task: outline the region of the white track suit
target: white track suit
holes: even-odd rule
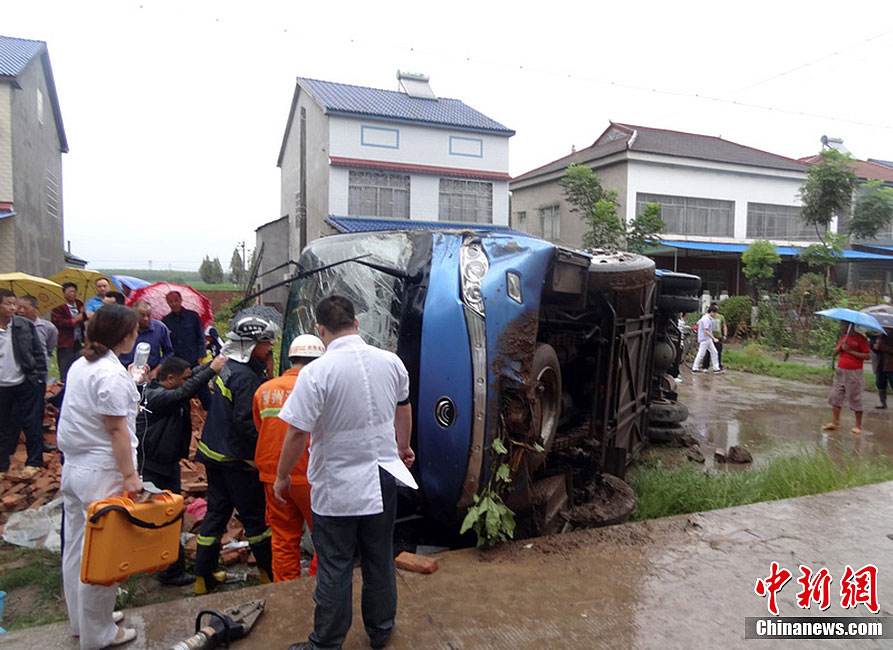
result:
[[[718,355],[712,334],[713,326],[713,320],[709,313],[705,313],[699,320],[697,326],[699,348],[692,367],[692,372],[697,372],[700,368],[705,354],[709,352],[713,370],[717,372],[720,371]]]
[[[120,473],[108,470],[74,466],[67,463],[63,466],[61,487],[64,501],[65,529],[65,547],[63,557],[63,582],[72,634],[80,634],[80,647],[84,649],[103,648],[114,640],[119,628],[111,617],[116,599],[117,585],[105,586],[81,583],[80,576],[87,508],[93,501],[123,494],[123,480]]]
[[[81,650],[107,647],[119,633],[113,617],[117,586],[86,585],[80,579],[87,508],[92,502],[123,494],[123,478],[113,455],[110,437],[103,416],[127,417],[133,463],[136,468],[136,453],[135,418],[139,396],[135,383],[113,353],[109,353],[91,363],[81,356],[70,368],[66,385],[66,393],[60,416],[57,439],[59,448],[65,456],[61,484],[65,521],[65,545],[63,551],[63,583],[72,634],[80,636]]]

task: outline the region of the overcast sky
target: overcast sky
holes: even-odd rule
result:
[[[397,68],[428,73],[436,94],[459,99],[517,131],[510,148],[510,173],[516,175],[593,142],[610,120],[710,134],[795,158],[817,152],[821,134],[840,136],[855,156],[893,159],[893,90],[889,81],[893,47],[893,3],[789,2],[707,2],[537,3],[529,8],[518,2],[263,2],[125,0],[64,2],[3,0],[3,34],[47,41],[71,152],[63,156],[65,227],[73,252],[100,266],[196,269],[204,254],[219,256],[225,266],[237,242],[254,243],[254,227],[279,217],[279,175],[276,160],[297,75],[395,89]]]

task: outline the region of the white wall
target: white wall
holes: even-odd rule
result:
[[[331,116],[329,120],[330,128],[330,155],[334,156],[412,164],[417,164],[508,173],[509,137],[458,130]],[[478,153],[478,149],[481,155],[456,155],[460,152]],[[449,153],[453,137],[453,154]],[[370,127],[364,134],[362,126]]]
[[[432,221],[439,221],[439,176],[423,174],[410,174],[410,217],[415,220]],[[349,216],[349,168],[330,167],[329,186],[329,206],[330,214],[340,216]],[[493,224],[507,225],[509,204],[507,181],[493,181]]]
[[[635,217],[637,192],[735,201],[734,240],[746,240],[747,203],[752,202],[791,206],[800,206],[798,194],[805,177],[805,173],[737,166],[703,161],[689,161],[672,157],[630,152],[628,167],[628,176],[625,214],[627,221]],[[686,236],[686,239],[726,241],[731,239]]]

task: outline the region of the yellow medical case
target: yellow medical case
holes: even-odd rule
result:
[[[184,507],[183,496],[167,491],[154,495],[145,502],[135,501],[125,496],[105,499],[91,503],[88,508],[81,569],[81,581],[88,584],[109,585],[119,582],[134,574],[161,570],[177,560]]]

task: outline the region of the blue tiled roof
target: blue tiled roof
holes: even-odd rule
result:
[[[388,218],[329,216],[327,220],[335,229],[342,233],[371,232],[402,230],[470,230],[484,232],[515,233],[517,232],[507,226],[491,224],[472,224],[436,221],[405,220]],[[516,233],[520,235],[530,236],[524,233]]]
[[[391,120],[421,123],[472,130],[493,132],[506,135],[513,135],[514,131],[495,121],[457,99],[442,98],[432,99],[415,98],[400,92],[298,77],[298,83],[330,114],[365,116]]]
[[[742,253],[749,248],[749,244],[721,243],[668,240],[661,240],[661,245],[678,249],[722,253]],[[893,261],[893,256],[869,253],[857,250],[845,249],[842,256],[843,260],[854,261],[860,260],[865,261]],[[785,246],[776,246],[776,251],[780,256],[796,257],[802,253],[805,247]]]
[[[15,77],[19,75],[33,58],[42,51],[45,46],[45,42],[4,36],[0,36],[0,77]]]

